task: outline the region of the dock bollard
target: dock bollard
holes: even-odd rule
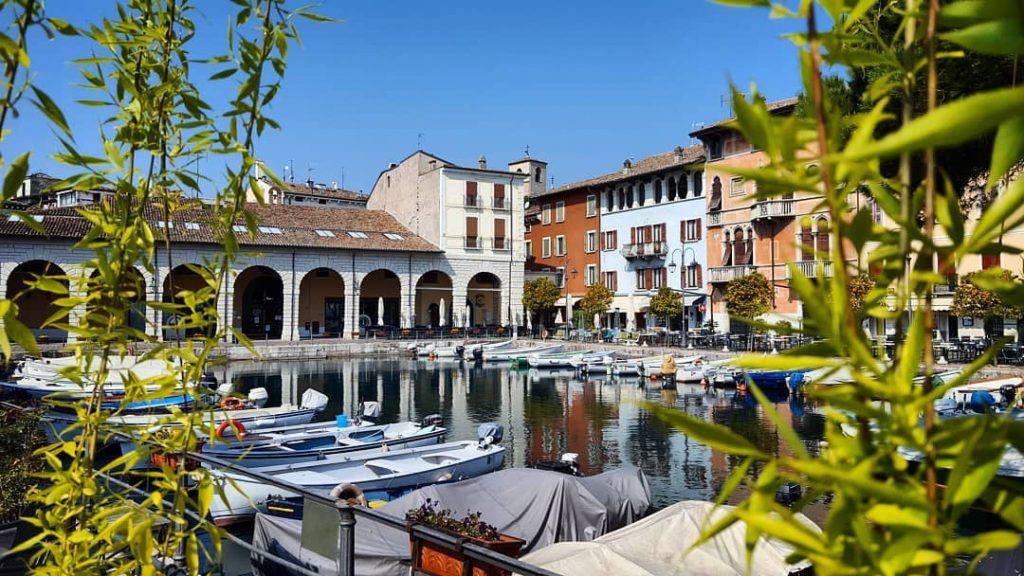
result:
[[[338,550],[336,565],[338,576],[355,576],[355,527],[356,521],[354,512],[350,504],[342,500],[337,503],[339,511]]]

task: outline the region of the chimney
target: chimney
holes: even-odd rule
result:
[[[262,162],[257,160],[254,164],[254,176],[256,180],[262,179],[263,175]]]
[[[479,168],[483,170],[483,169],[487,169],[487,161],[486,156],[482,154],[479,159],[478,162]]]
[[[684,149],[680,146],[676,146],[674,150],[674,163],[678,163],[682,162],[684,153]]]
[[[332,190],[338,190],[338,185],[337,181],[333,181],[332,180],[331,185]]]
[[[630,172],[632,167],[632,163],[630,159],[626,159],[623,163],[623,174],[624,174],[628,175]]]
[[[390,163],[389,168],[389,170],[392,169],[396,168],[399,165],[396,163]]]

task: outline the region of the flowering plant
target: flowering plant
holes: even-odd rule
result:
[[[481,512],[471,513],[467,511],[467,515],[460,520],[456,519],[452,510],[439,508],[439,503],[428,498],[419,508],[409,510],[406,515],[407,522],[423,524],[431,527],[449,531],[459,535],[487,541],[499,541],[499,532],[497,528],[481,520]]]

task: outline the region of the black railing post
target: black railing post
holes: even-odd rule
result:
[[[340,516],[339,520],[337,566],[337,572],[339,576],[355,576],[355,527],[356,521],[354,512],[350,504],[339,504],[339,512]]]

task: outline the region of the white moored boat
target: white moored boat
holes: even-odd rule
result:
[[[520,358],[526,358],[533,355],[542,355],[560,352],[565,347],[561,344],[531,347],[490,350],[483,350],[483,360],[488,362],[509,361]]]
[[[352,456],[338,455],[319,461],[252,469],[299,487],[326,495],[341,484],[352,484],[358,486],[368,500],[388,500],[424,486],[476,477],[499,468],[504,464],[505,448],[494,443],[501,435],[500,425],[482,425],[480,434],[491,431],[487,438],[477,441],[453,442],[434,446]],[[293,497],[298,495],[232,471],[216,470],[213,475],[220,478],[224,494],[224,498],[214,498],[209,513],[215,524],[223,526],[251,518],[257,511],[255,506],[267,500],[270,496]]]
[[[583,357],[589,354],[589,350],[584,352],[557,353],[542,355],[531,355],[526,359],[530,368],[576,368],[576,363]]]

